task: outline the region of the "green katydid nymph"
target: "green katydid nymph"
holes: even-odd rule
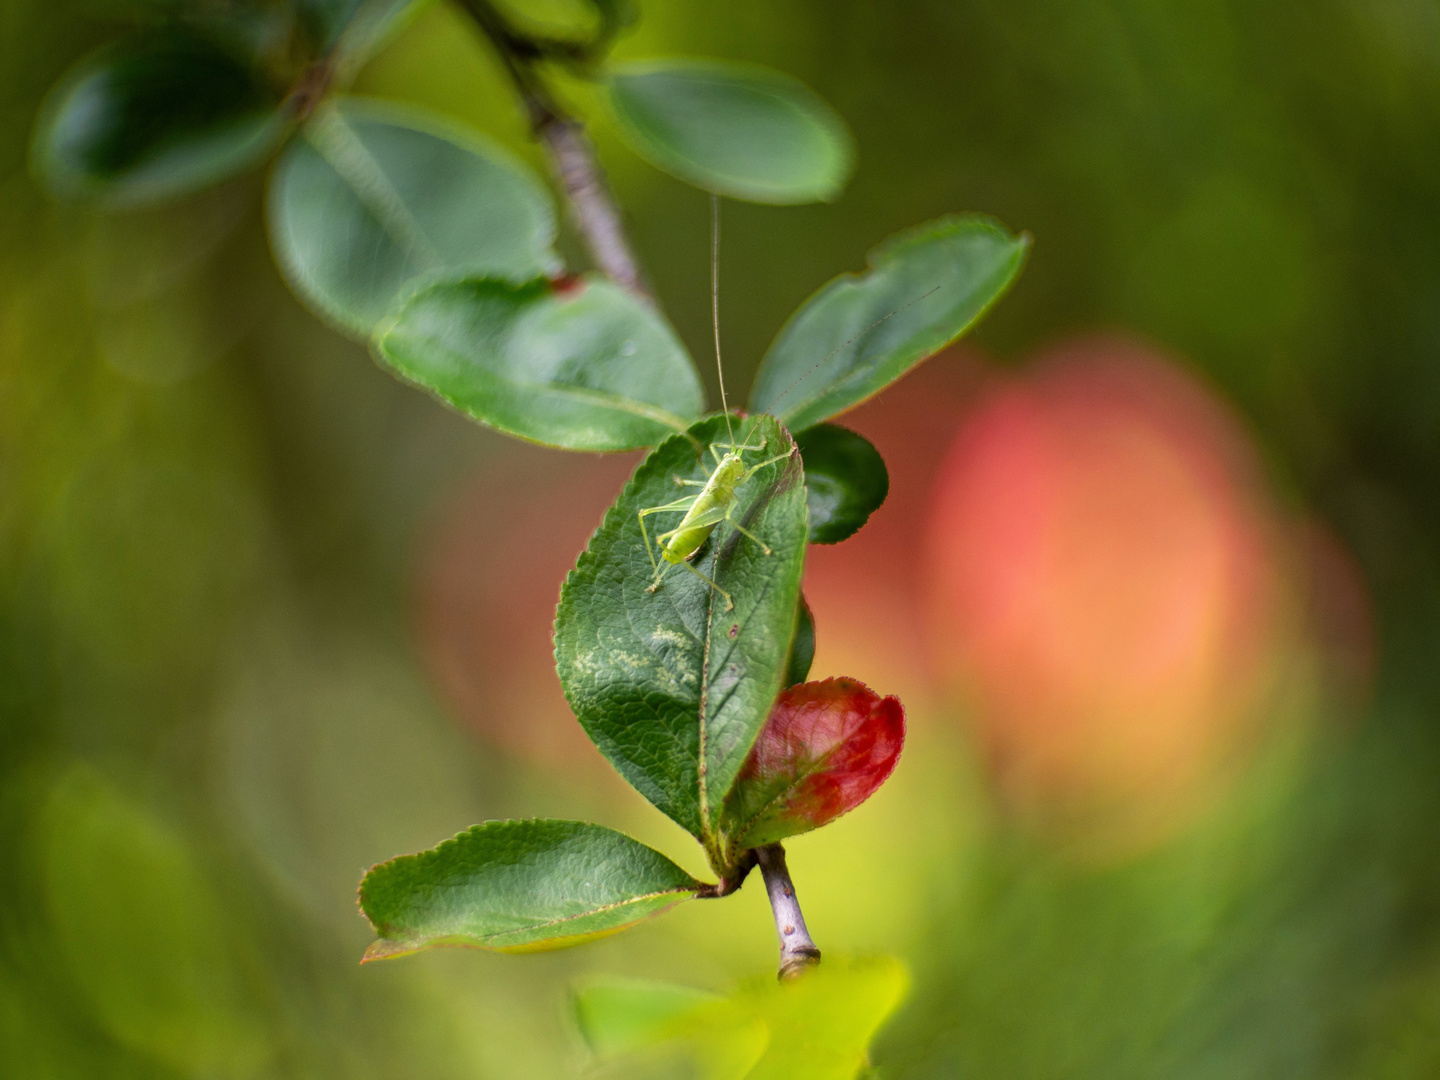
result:
[[[680,566],[700,578],[726,599],[726,610],[733,609],[733,601],[727,592],[689,562],[720,522],[727,521],[741,534],[758,544],[767,556],[771,548],[732,517],[738,502],[738,491],[759,469],[788,457],[789,453],[768,458],[752,466],[747,466],[741,456],[743,452],[763,450],[763,445],[735,444],[732,429],[729,443],[712,444],[710,449],[718,461],[707,481],[676,479],[679,485],[701,487],[699,493],[663,505],[639,510],[640,525],[656,575],[647,591],[655,591],[673,566]],[[678,525],[657,535],[652,542],[645,525],[647,515],[681,511],[685,514]],[[722,446],[729,451],[721,455]],[[655,558],[658,545],[660,558]],[[727,426],[731,419],[727,410]]]
[[[738,505],[738,492],[749,479],[766,466],[785,459],[790,453],[767,458],[748,467],[741,456],[748,451],[762,451],[765,446],[736,443],[725,391],[721,358],[718,311],[718,256],[719,234],[718,196],[712,195],[711,238],[712,320],[722,406],[730,442],[711,444],[710,449],[716,460],[716,467],[705,481],[675,478],[678,485],[700,487],[699,493],[638,511],[640,526],[655,575],[647,591],[654,592],[672,568],[678,565],[698,577],[726,599],[726,610],[733,610],[733,599],[714,580],[691,564],[690,560],[701,548],[720,522],[728,522],[742,535],[759,545],[767,556],[772,552],[761,539],[743,526],[732,516]],[[675,527],[659,533],[652,541],[644,523],[647,516],[660,513],[683,513],[683,518]]]

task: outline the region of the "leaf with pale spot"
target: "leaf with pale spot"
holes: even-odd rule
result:
[[[807,524],[803,473],[792,439],[771,417],[761,417],[736,424],[736,440],[763,447],[744,456],[752,465],[779,455],[738,489],[733,517],[760,539],[758,543],[722,521],[692,561],[733,598],[733,611],[719,593],[682,567],[671,567],[657,590],[649,591],[655,572],[637,516],[641,509],[667,504],[697,489],[678,485],[676,480],[705,480],[716,465],[709,444],[727,441],[725,419],[714,416],[665,441],[639,466],[563,585],[555,632],[557,669],[567,697],[585,731],[627,780],[663,811],[702,841],[719,874],[729,869],[714,828],[724,798],[780,690],[795,629]],[[680,511],[651,515],[652,534],[679,524]]]

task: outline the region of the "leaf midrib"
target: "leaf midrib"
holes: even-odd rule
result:
[[[406,205],[405,200],[337,107],[327,105],[316,111],[306,129],[307,140],[377,221],[395,244],[421,257],[433,266],[441,266],[446,261]]]

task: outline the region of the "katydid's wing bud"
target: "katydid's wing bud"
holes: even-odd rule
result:
[[[726,801],[726,818],[738,848],[757,847],[817,828],[859,805],[887,779],[899,756],[904,740],[904,711],[896,696],[881,698],[862,683],[845,677],[795,685],[781,692]]]

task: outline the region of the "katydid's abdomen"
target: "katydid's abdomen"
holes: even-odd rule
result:
[[[735,491],[745,477],[747,470],[737,455],[726,454],[662,549],[662,557],[669,563],[678,564],[698,551],[718,523],[725,518],[736,497]]]

